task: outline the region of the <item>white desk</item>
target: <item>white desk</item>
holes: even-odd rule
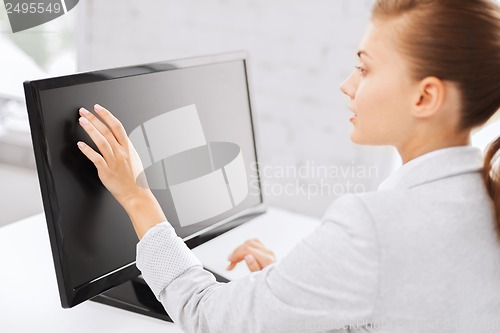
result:
[[[177,325],[157,319],[94,302],[87,301],[70,309],[63,309],[60,303],[47,229],[44,214],[39,214],[0,228],[0,332],[37,332],[106,333],[115,332],[126,333],[149,332],[182,332]],[[250,273],[245,263],[241,262],[233,271],[226,271],[227,258],[234,248],[250,238],[258,238],[281,258],[304,236],[311,232],[321,222],[317,219],[275,208],[269,208],[267,213],[252,220],[192,250],[206,267],[231,279],[238,278]]]

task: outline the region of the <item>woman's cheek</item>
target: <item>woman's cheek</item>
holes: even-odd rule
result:
[[[376,96],[370,91],[369,87],[364,86],[362,83],[359,87],[357,94],[357,98],[356,109],[354,110],[359,117],[369,116],[370,110],[376,107]]]
[[[364,102],[363,103],[364,97],[364,88],[362,83],[357,86],[357,87],[355,96],[352,104],[354,109],[352,111],[357,113],[357,114],[362,110]]]
[[[384,107],[384,98],[376,91],[372,91],[364,87],[364,89],[361,93],[357,111],[358,118],[357,121],[358,139],[366,144],[375,144],[385,141],[386,131],[387,127]]]

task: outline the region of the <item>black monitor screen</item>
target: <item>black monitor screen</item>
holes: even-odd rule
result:
[[[121,121],[143,164],[143,170],[137,180],[152,190],[178,235],[187,240],[214,228],[262,204],[254,132],[249,94],[245,56],[229,55],[132,66],[35,81],[24,82],[37,165],[63,306],[72,306],[137,274],[135,266],[135,249],[138,239],[124,210],[100,182],[95,167],[78,149],[76,144],[80,139],[97,149],[78,123],[78,110],[81,106],[91,111],[96,103],[106,107]]]

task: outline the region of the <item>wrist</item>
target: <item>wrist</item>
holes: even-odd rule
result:
[[[120,202],[129,216],[139,239],[142,239],[143,235],[151,228],[159,223],[166,221],[166,218],[161,207],[151,191],[148,189],[142,189],[140,191],[130,195],[122,202]]]
[[[150,200],[154,198],[154,197],[150,189],[146,188],[139,188],[134,191],[122,196],[123,197],[116,198],[117,200],[127,212],[132,211],[139,205]]]

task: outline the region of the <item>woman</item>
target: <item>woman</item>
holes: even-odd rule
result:
[[[176,235],[151,192],[136,185],[134,174],[134,152],[120,123],[109,111],[97,105],[94,110],[104,122],[82,108],[80,123],[100,150],[101,155],[82,142],[77,142],[80,149],[96,166],[101,180],[129,214],[140,240],[137,246],[137,265],[146,281],[172,318],[187,332],[299,332],[338,331],[427,332],[432,331],[471,332],[500,332],[500,172],[493,162],[500,147],[500,137],[491,144],[483,160],[482,151],[469,145],[470,130],[485,123],[500,108],[500,8],[490,0],[377,0],[373,9],[371,22],[360,44],[360,64],[341,86],[341,91],[349,96],[353,128],[352,141],[362,144],[396,146],[404,165],[381,184],[377,192],[343,195],[329,207],[320,226],[303,240],[283,260],[272,264],[272,255],[261,245],[243,246],[234,252],[233,264],[252,253],[253,270],[263,269],[244,278],[225,284],[218,283]]]

